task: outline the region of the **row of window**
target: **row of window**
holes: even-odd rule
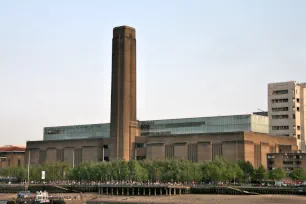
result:
[[[272,111],[275,112],[283,111],[287,111],[290,109],[287,107],[279,107],[275,108],[272,108]]]
[[[287,119],[290,117],[287,115],[272,115],[272,119]]]
[[[289,126],[272,126],[272,130],[288,130],[289,128]]]
[[[272,119],[288,119],[289,117],[289,115],[272,115]],[[292,117],[294,120],[296,118],[295,114],[293,114]]]
[[[294,164],[299,165],[303,162],[299,161],[294,162],[292,161],[283,161],[283,164],[286,165],[293,165]]]
[[[288,101],[288,99],[272,99],[272,103],[287,103]],[[296,98],[296,102],[299,103],[300,103],[300,102],[299,98]],[[294,101],[293,102],[294,104]]]
[[[272,108],[273,113],[274,112],[287,111],[290,109],[287,107],[278,107],[276,108]],[[297,112],[301,111],[300,110],[300,107],[297,107]]]
[[[287,103],[288,101],[288,99],[272,99],[272,103]]]
[[[275,90],[277,91],[273,91],[274,96],[275,95],[284,94],[288,94],[288,90]]]
[[[288,130],[289,128],[289,126],[272,126],[272,130]],[[293,126],[293,130],[294,129],[300,130],[302,128],[300,126],[296,126],[296,129],[295,126]]]
[[[9,158],[7,161],[8,165],[9,168],[11,165],[11,161]],[[21,162],[19,158],[18,163],[18,167],[22,166],[21,165]],[[0,162],[4,162],[7,160],[4,158],[3,157],[0,161]]]

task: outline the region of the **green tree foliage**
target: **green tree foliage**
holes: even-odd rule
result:
[[[250,180],[254,172],[254,168],[252,164],[248,161],[238,161],[238,165],[242,170],[244,175],[243,176],[245,180]]]
[[[72,180],[79,181],[102,181],[102,182],[114,180],[118,181],[129,180],[141,182],[145,182],[149,181],[154,182],[158,181],[165,182],[198,182],[202,181],[215,183],[220,181],[227,182],[243,182],[245,178],[251,175],[258,180],[265,178],[265,170],[261,167],[254,171],[253,166],[248,162],[243,162],[233,163],[218,157],[212,161],[197,163],[186,160],[157,160],[151,161],[147,160],[141,161],[132,160],[128,162],[121,160],[108,162],[90,163],[83,163],[74,168],[64,163],[58,163],[39,165],[31,165],[30,170],[30,180],[35,181],[41,181],[41,171],[46,171],[46,181]],[[26,179],[27,179],[27,169],[23,168],[10,168],[8,169],[0,169],[0,176],[13,176],[17,175]]]
[[[258,169],[255,169],[252,176],[253,178],[253,180],[255,180],[259,182],[263,181],[267,176],[267,174],[265,168],[264,169],[263,165],[260,165]]]
[[[234,182],[243,180],[244,174],[242,169],[237,164],[233,163],[231,163],[222,158],[216,158],[215,160],[208,162],[202,164],[203,180],[204,181],[216,182],[221,181],[230,182]]]
[[[272,180],[280,180],[284,178],[286,174],[285,173],[281,168],[277,168],[272,170],[268,173],[268,178]]]
[[[10,168],[0,168],[0,176],[5,177],[9,177],[7,176],[13,177],[24,178],[27,174],[27,170],[24,168],[12,167],[8,167]]]
[[[135,181],[143,181],[148,180],[148,173],[146,169],[142,166],[141,167],[140,163],[134,160],[133,160],[129,162],[128,161],[128,165],[129,179]]]
[[[305,170],[304,170],[300,168],[298,168],[294,169],[291,173],[290,171],[289,176],[292,180],[306,180],[306,174]]]

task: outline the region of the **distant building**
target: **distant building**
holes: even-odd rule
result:
[[[173,119],[157,120],[139,121],[139,129],[140,133],[136,136],[148,136],[171,135],[201,134],[210,133],[246,132],[269,133],[269,124],[268,117],[266,116],[251,114],[246,114],[244,115],[235,115],[223,116],[203,117],[191,118]],[[91,138],[110,138],[110,126],[109,122],[104,124],[98,124],[82,125],[70,126],[48,127],[44,128],[44,133],[43,140],[47,141],[50,140],[84,139]]]
[[[163,159],[185,159],[196,162],[209,161],[219,156],[221,156],[231,161],[236,161],[240,160],[249,161],[256,167],[262,164],[266,167],[267,163],[266,154],[272,152],[297,152],[296,139],[294,138],[280,136],[276,137],[265,133],[243,132],[225,132],[223,133],[173,134],[174,135],[164,134],[153,136],[135,136],[134,159],[141,160],[146,159],[150,160]],[[27,142],[27,157],[30,153],[31,164],[39,164],[60,162],[64,162],[76,166],[84,162],[93,162],[110,161],[114,145],[112,138],[88,138],[86,139],[52,140],[46,141],[33,141]]]
[[[245,160],[251,162],[256,168],[261,164],[267,167],[266,154],[273,152],[297,152],[296,139],[292,137],[274,136],[269,135],[269,120],[265,113],[226,116],[191,118],[159,120],[138,121],[136,113],[136,33],[135,29],[128,26],[121,26],[113,29],[112,52],[111,116],[109,124],[99,124],[44,128],[44,141],[27,141],[26,161],[30,160],[30,164],[39,164],[59,162],[65,162],[75,166],[83,162],[90,162],[109,161],[119,159],[127,160],[138,159],[147,159],[151,160],[160,159],[187,159],[194,162],[208,161],[220,156],[231,161]]]
[[[253,112],[254,116],[255,115],[267,116],[268,118],[268,111],[262,111],[260,112]]]
[[[270,130],[271,135],[279,135],[292,137],[297,138],[297,144],[300,151],[305,151],[305,140],[306,112],[305,108],[306,106],[306,84],[298,84],[294,81],[288,81],[290,82],[272,83],[268,85],[268,107]]]
[[[24,147],[8,145],[6,146],[0,146],[0,168],[17,167],[24,167],[25,164],[24,163],[25,152],[26,148]]]
[[[294,153],[290,152],[292,153],[268,153],[267,156],[267,169],[270,170],[277,168],[282,168],[284,171],[289,172],[297,168],[301,168],[306,169],[306,153]]]

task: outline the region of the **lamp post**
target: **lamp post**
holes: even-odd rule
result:
[[[29,149],[28,162],[28,186],[30,183],[30,160],[31,152]]]
[[[105,158],[104,153],[104,146],[103,144],[102,153],[102,158],[103,156],[102,160],[104,163],[104,156]]]
[[[75,150],[73,148],[73,160],[72,163],[74,169],[75,166]]]

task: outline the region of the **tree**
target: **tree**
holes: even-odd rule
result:
[[[292,180],[306,180],[306,174],[305,170],[304,170],[300,168],[298,168],[294,169],[291,173],[290,171],[289,176]]]
[[[140,165],[138,161],[134,160],[132,160],[128,162],[129,176],[130,179],[134,181],[144,181],[148,179],[148,175],[147,170]]]
[[[244,176],[243,174],[243,176],[245,180],[249,180],[253,174],[254,172],[254,168],[250,161],[238,161],[238,165],[243,171]]]
[[[272,170],[268,173],[268,175],[269,179],[274,180],[280,180],[284,178],[285,176],[285,172],[280,168],[276,168]]]
[[[208,162],[210,163],[204,164],[202,171],[203,171],[203,180],[205,181],[209,181],[216,182],[222,180],[222,172],[218,166],[212,162]]]
[[[254,171],[253,175],[253,179],[260,182],[264,180],[266,177],[266,171],[264,167],[262,166],[264,165],[260,165],[259,168]]]

